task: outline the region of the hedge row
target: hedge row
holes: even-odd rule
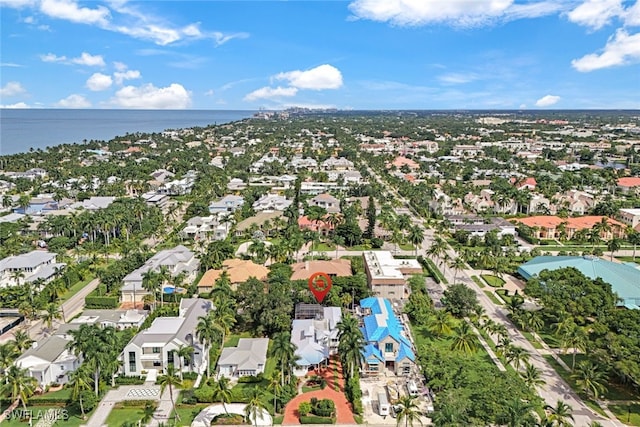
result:
[[[119,376],[115,378],[115,383],[118,385],[141,385],[145,383],[145,377],[137,376]]]
[[[114,296],[90,296],[85,297],[85,308],[94,309],[114,309],[118,307],[119,303],[119,298]]]
[[[321,417],[312,415],[308,415],[306,416],[301,416],[300,415],[299,420],[301,424],[335,424],[337,418],[333,417]]]

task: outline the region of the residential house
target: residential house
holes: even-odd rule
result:
[[[422,268],[416,259],[395,259],[390,251],[366,251],[363,255],[368,284],[373,293],[378,296],[389,299],[398,299],[402,300],[406,298],[409,291],[406,287],[406,281],[408,276],[422,273]]]
[[[225,347],[222,351],[217,363],[218,371],[217,373],[218,377],[237,378],[248,376],[256,376],[264,371],[266,364],[269,338],[240,338],[237,347]]]
[[[71,320],[70,324],[95,324],[103,327],[113,327],[119,330],[131,328],[139,328],[147,317],[149,312],[145,310],[138,310],[134,309],[128,310],[121,310],[98,309],[94,310],[84,310],[81,315]]]
[[[212,202],[209,206],[209,211],[211,214],[228,213],[232,213],[239,209],[243,206],[244,202],[244,198],[241,196],[231,195],[227,195],[217,201]]]
[[[317,169],[318,165],[317,161],[315,159],[308,157],[304,158],[301,156],[295,156],[290,163],[291,167],[296,170],[302,169],[313,170]]]
[[[635,192],[637,194],[640,190],[640,177],[625,177],[617,179],[617,187],[621,192],[626,194]]]
[[[36,342],[13,363],[21,369],[27,369],[29,376],[36,379],[40,387],[44,388],[53,384],[66,384],[69,380],[69,374],[77,369],[81,365],[81,360],[70,350],[66,348],[70,341],[57,335],[53,335]]]
[[[321,166],[323,170],[346,170],[354,168],[354,164],[349,160],[343,157],[335,158],[337,157],[331,157],[322,162]]]
[[[198,298],[182,298],[180,303],[178,316],[156,318],[148,329],[142,330],[126,345],[120,357],[123,373],[128,376],[137,376],[142,375],[144,370],[148,372],[154,370],[159,373],[163,373],[169,364],[178,365],[178,369],[187,372],[205,372],[208,365],[208,348],[197,338],[196,329],[200,317],[205,317],[212,308],[211,301]],[[176,351],[185,346],[193,346],[193,353],[190,360],[177,361]]]
[[[309,220],[307,216],[300,216],[297,221],[299,226],[300,230],[309,230],[321,233],[322,235],[327,236],[334,228],[333,224],[323,220]]]
[[[298,358],[296,368],[294,372],[296,376],[301,377],[305,376],[309,370],[316,368],[327,361],[330,356],[337,354],[339,341],[338,336],[338,324],[342,319],[341,307],[323,307],[317,304],[300,304],[296,305],[295,312],[295,318],[292,323],[291,342],[296,347],[295,354]]]
[[[272,210],[283,211],[287,209],[293,202],[293,201],[287,199],[283,196],[271,194],[265,194],[253,203],[252,207],[256,212],[261,211]]]
[[[194,253],[183,245],[179,245],[171,249],[162,250],[145,262],[146,263],[123,278],[124,285],[121,289],[121,296],[120,301],[124,303],[142,302],[144,297],[150,293],[143,288],[143,281],[146,273],[152,271],[158,273],[164,266],[167,270],[173,279],[183,272],[184,280],[188,282],[194,280],[197,274],[200,264]]]
[[[401,169],[404,167],[408,168],[410,170],[415,170],[419,169],[420,165],[418,163],[411,159],[407,158],[403,156],[398,156],[391,162],[391,166],[393,166],[397,169]]]
[[[211,292],[215,287],[216,280],[225,272],[228,274],[232,289],[235,290],[239,284],[246,282],[250,278],[255,278],[262,281],[266,279],[270,269],[262,265],[257,264],[250,260],[243,260],[234,258],[223,261],[223,269],[209,269],[201,278],[197,285],[198,293],[204,293]]]
[[[316,196],[309,200],[309,206],[317,206],[325,209],[329,213],[340,213],[340,201],[336,198],[327,193],[323,193]]]
[[[70,207],[74,209],[79,209],[79,208],[87,210],[94,211],[105,208],[111,205],[116,199],[116,197],[109,196],[101,197],[93,196],[88,199],[72,204]]]
[[[395,315],[390,300],[379,297],[370,297],[360,301],[358,314],[361,318],[361,328],[366,344],[363,352],[364,356],[364,362],[362,366],[362,372],[366,375],[382,375],[386,368],[396,375],[408,375],[414,372],[416,367],[416,358],[412,344],[408,337],[408,333],[400,319]]]
[[[227,185],[227,189],[231,191],[241,191],[247,188],[247,185],[242,179],[238,178],[232,178]]]
[[[211,239],[214,240],[224,240],[228,233],[229,224],[220,224],[218,217],[214,215],[211,215],[206,217],[194,217],[189,219],[186,225],[180,233],[183,238],[187,238],[194,239],[195,241]]]
[[[630,227],[636,230],[636,231],[640,231],[640,208],[633,209],[620,209],[618,213],[618,219],[625,224]]]
[[[299,263],[292,264],[292,273],[291,280],[308,280],[314,273],[322,272],[332,277],[347,277],[352,276],[351,262],[347,259],[334,259],[330,260],[310,260]]]
[[[301,183],[300,193],[306,195],[317,195],[328,192],[328,191],[345,189],[344,187],[339,185],[337,182],[324,182],[306,181]]]
[[[514,219],[515,222],[526,225],[531,228],[534,237],[538,239],[573,239],[578,231],[583,230],[590,230],[605,218],[610,230],[605,230],[600,233],[600,237],[604,240],[610,240],[615,237],[622,238],[625,236],[625,224],[610,218],[602,216],[587,216],[571,218],[562,218],[555,216],[534,216],[530,217]]]
[[[237,237],[242,236],[245,232],[253,227],[256,229],[261,229],[268,222],[272,224],[275,219],[283,216],[283,212],[278,210],[267,210],[256,213],[257,214],[249,218],[247,218],[236,224],[235,231]],[[267,235],[269,234],[269,230],[263,230],[264,234]]]
[[[170,198],[165,194],[160,194],[153,192],[148,192],[141,195],[142,198],[148,206],[154,206],[163,209],[168,205]]]
[[[35,250],[24,254],[10,256],[0,260],[0,288],[17,285],[24,283],[33,283],[37,281],[43,281],[45,284],[54,278],[66,267],[66,263],[58,263],[56,260],[57,254],[46,251]]]

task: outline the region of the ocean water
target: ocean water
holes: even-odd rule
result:
[[[40,148],[41,149],[65,143],[80,143],[84,140],[102,140],[107,141],[117,136],[138,132],[160,132],[167,129],[174,129],[227,123],[251,117],[255,111],[221,110],[110,110],[92,109],[80,110],[58,109],[0,109],[0,155],[14,154]]]

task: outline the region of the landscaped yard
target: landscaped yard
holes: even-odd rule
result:
[[[32,425],[36,425],[37,419],[45,417],[45,413],[50,409],[57,410],[56,414],[60,414],[60,419],[55,424],[56,427],[78,427],[83,424],[86,424],[86,420],[83,420],[80,415],[64,407],[57,407],[50,405],[45,406],[27,406],[27,410],[31,412],[33,419]],[[8,418],[2,422],[2,427],[22,427],[29,426],[29,423],[27,419],[21,419],[22,407],[16,409],[13,417]],[[87,420],[90,415],[91,414],[87,414]],[[2,410],[7,409],[3,407]]]
[[[179,425],[187,426],[191,424],[195,417],[205,408],[212,404],[202,404],[188,405],[176,404],[176,411],[180,418]],[[175,416],[175,412],[171,415]]]
[[[227,337],[225,341],[224,347],[237,347],[240,338],[251,338],[251,334],[248,332],[243,332],[245,333],[237,334],[232,334]]]
[[[95,278],[93,277],[89,277],[84,280],[80,281],[79,281],[73,285],[61,296],[60,301],[63,302],[67,300],[73,296],[82,289]]]
[[[613,405],[607,406],[616,416],[619,420],[627,425],[636,426],[640,426],[640,403],[633,403],[635,404],[623,405]]]
[[[497,288],[504,286],[505,282],[502,278],[492,275],[487,275],[489,274],[485,275],[481,275],[481,276],[486,282],[489,286]]]
[[[496,297],[493,292],[489,291],[484,291],[484,292],[491,301],[495,304],[500,306],[503,305]]]

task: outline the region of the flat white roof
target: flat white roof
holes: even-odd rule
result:
[[[144,332],[147,334],[173,334],[177,333],[184,320],[183,318],[171,317],[157,317],[153,322],[149,328]]]
[[[630,214],[636,216],[640,216],[640,208],[628,208],[624,209],[620,209],[620,212],[622,212]]]
[[[421,265],[414,259],[395,259],[390,251],[367,251],[365,254],[365,260],[369,268],[369,271],[373,279],[401,279],[404,277],[400,269],[404,267],[421,269]]]

